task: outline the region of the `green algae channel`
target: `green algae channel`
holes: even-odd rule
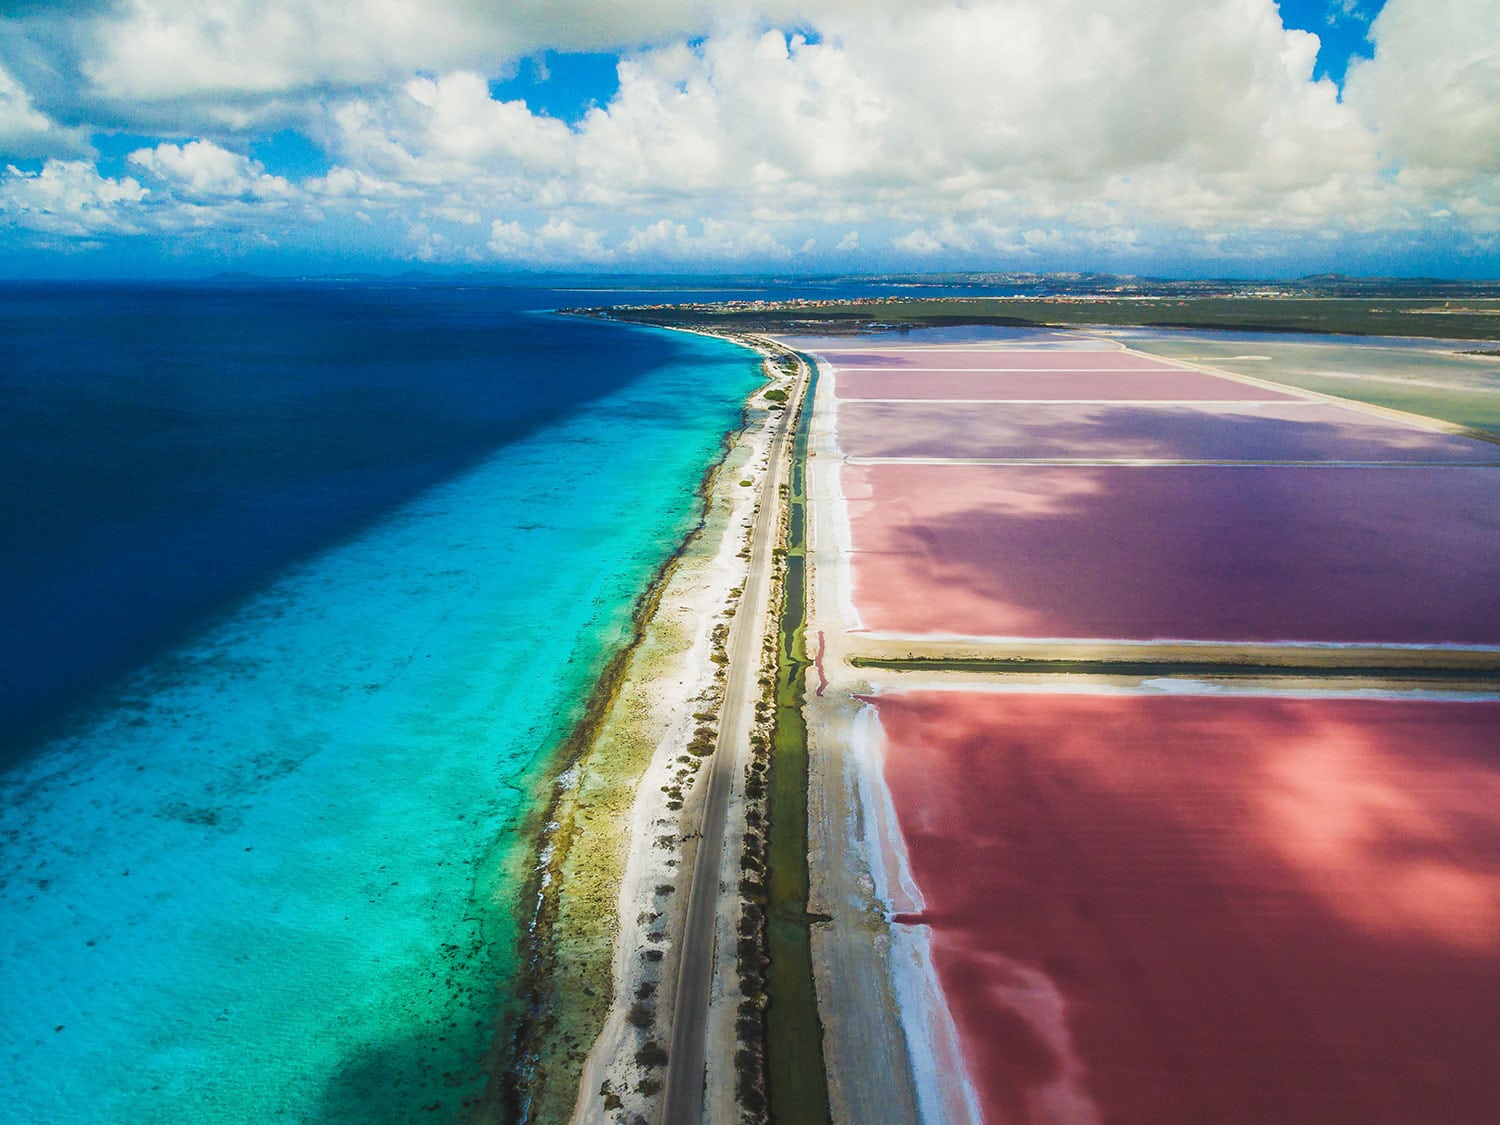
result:
[[[822,1041],[811,959],[811,925],[821,918],[806,912],[809,894],[808,843],[808,734],[803,708],[808,659],[805,641],[806,609],[806,462],[817,367],[809,363],[809,381],[804,394],[793,445],[782,603],[779,621],[774,727],[769,780],[769,872],[770,906],[767,927],[767,1082],[772,1121],[817,1123],[830,1121]]]

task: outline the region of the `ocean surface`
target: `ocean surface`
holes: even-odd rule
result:
[[[450,1120],[483,1091],[514,963],[526,834],[548,779],[549,752],[578,716],[599,669],[627,635],[635,599],[695,518],[694,490],[759,377],[754,356],[719,340],[548,315],[548,308],[632,297],[512,288],[324,282],[320,284],[0,287],[0,1052],[0,1120],[33,1122]]]

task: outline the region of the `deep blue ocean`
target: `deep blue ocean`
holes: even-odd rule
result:
[[[324,283],[0,287],[0,997],[0,1120],[33,1122],[450,1120],[484,1088],[495,1017],[512,971],[523,828],[556,743],[578,716],[599,669],[626,637],[635,600],[695,519],[695,489],[759,379],[756,356],[719,340],[552,315],[547,309],[633,296],[456,284]]]

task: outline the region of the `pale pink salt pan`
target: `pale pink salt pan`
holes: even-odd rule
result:
[[[1184,370],[1167,361],[1143,354],[1122,351],[1040,350],[952,350],[892,349],[879,351],[863,350],[819,352],[819,356],[834,366],[844,368],[873,368],[963,370],[977,369],[990,371],[1021,370]]]
[[[1129,458],[1237,460],[1335,460],[1500,462],[1500,446],[1327,403],[1309,402],[1203,405],[1153,404],[868,402],[855,400],[840,405],[836,436],[841,451],[855,457],[1020,458]]]
[[[840,368],[835,371],[834,388],[838,399],[963,400],[1000,401],[1010,400],[1161,401],[1264,401],[1289,400],[1296,396],[1200,372],[1183,369],[1105,371],[1064,368],[1017,372],[895,371]]]

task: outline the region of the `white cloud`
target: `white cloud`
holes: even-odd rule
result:
[[[925,256],[938,253],[947,248],[941,241],[928,232],[920,230],[913,230],[894,239],[892,244],[897,249],[910,254]]]
[[[554,218],[538,229],[530,230],[518,222],[497,220],[492,223],[487,248],[501,261],[534,264],[554,264],[572,262],[584,262],[598,264],[612,262],[617,256],[615,251],[604,246],[601,234],[565,218]]]
[[[1354,59],[1345,81],[1345,101],[1373,126],[1382,160],[1394,173],[1390,193],[1395,225],[1410,229],[1423,228],[1450,243],[1462,243],[1465,232],[1482,238],[1500,232],[1500,20],[1490,0],[1390,0],[1370,29],[1376,52],[1372,60]]]
[[[103,96],[116,100],[160,102],[192,97],[201,102],[308,89],[393,84],[413,73],[495,68],[539,51],[615,50],[700,36],[732,24],[816,22],[828,13],[858,13],[871,7],[919,5],[939,0],[810,0],[508,0],[504,4],[465,0],[254,0],[124,0],[88,26],[82,47],[82,69]]]
[[[82,70],[105,97],[125,101],[163,101],[190,97],[207,98],[278,94],[312,87],[386,81],[420,68],[463,58],[473,51],[503,49],[504,33],[483,16],[479,5],[446,0],[421,3],[396,0],[354,0],[336,5],[317,0],[130,0],[92,26]]]
[[[532,114],[523,102],[493,100],[484,77],[472,72],[456,72],[437,78],[414,77],[382,98],[356,98],[335,107],[325,128],[330,145],[348,163],[381,178],[424,184],[453,183],[481,171],[513,177],[560,171],[569,163],[571,135],[566,124]]]
[[[558,0],[485,5],[469,0],[129,0],[82,24],[77,64],[117,126],[172,119],[195,141],[164,143],[131,154],[132,167],[151,183],[156,221],[248,223],[258,210],[379,216],[426,256],[564,263],[776,261],[836,245],[836,253],[993,263],[1008,256],[1130,254],[1183,245],[1250,255],[1307,242],[1436,229],[1456,243],[1500,230],[1500,27],[1491,0],[1390,0],[1371,28],[1376,58],[1352,63],[1344,92],[1312,77],[1318,39],[1282,25],[1274,0]],[[489,80],[534,50],[625,48],[616,95],[571,126],[490,94]],[[297,119],[334,159],[328,173],[292,184],[239,155],[235,130]],[[58,131],[7,72],[0,70],[0,136],[45,137]]]
[[[166,182],[175,197],[215,201],[240,198],[263,200],[286,199],[299,193],[285,178],[266,174],[263,165],[208,141],[198,140],[181,145],[166,143],[132,152],[128,158],[131,164]]]
[[[1310,81],[1317,40],[1282,28],[1270,3],[1141,0],[1104,9],[1096,0],[1055,0],[1050,6],[999,0],[986,6],[931,8],[834,24],[826,40],[726,31],[695,48],[680,43],[641,53],[620,64],[620,89],[609,105],[592,109],[576,129],[491,97],[481,76],[465,72],[414,80],[384,97],[351,99],[330,111],[329,137],[344,163],[379,178],[419,185],[475,180],[508,202],[568,202],[646,211],[693,199],[699,210],[738,203],[764,219],[899,218],[909,209],[951,217],[1004,210],[1083,221],[1102,198],[1134,213],[1173,213],[1189,195],[1194,225],[1246,221],[1300,191],[1306,208],[1322,201],[1317,189],[1341,177],[1371,176],[1376,171],[1371,138],[1329,83]],[[1329,205],[1321,217],[1343,221],[1349,208]]]
[[[26,159],[50,156],[82,154],[88,152],[89,147],[80,130],[63,128],[45,114],[36,109],[29,94],[10,72],[0,66],[0,152],[13,158]]]
[[[784,261],[794,256],[770,232],[750,224],[706,220],[693,227],[666,218],[632,229],[614,238],[568,217],[555,217],[535,227],[516,220],[496,220],[491,223],[487,249],[499,261],[532,264],[692,263],[706,261],[771,262]],[[813,248],[804,242],[803,254]]]
[[[337,164],[324,175],[307,179],[301,185],[306,192],[332,199],[356,200],[362,203],[391,203],[419,198],[420,190]]]
[[[1370,30],[1376,49],[1373,60],[1354,59],[1346,78],[1346,101],[1358,108],[1377,129],[1382,152],[1405,167],[1500,175],[1500,14],[1492,0],[1390,0]]]
[[[6,70],[0,68],[0,145],[4,145],[7,151],[14,147],[26,146],[53,129],[53,124],[47,116],[35,110],[28,94]]]
[[[138,204],[149,194],[134,178],[102,178],[88,162],[48,159],[39,172],[24,172],[10,165],[0,182],[0,212],[9,222],[34,231],[75,237],[140,233]]]
[[[621,246],[622,254],[631,259],[678,261],[741,261],[748,260],[769,261],[791,258],[791,253],[768,230],[752,225],[704,219],[697,234],[692,233],[686,224],[663,219],[644,227],[632,229]]]
[[[208,247],[227,252],[272,243],[288,229],[307,226],[321,217],[307,202],[305,194],[281,178],[267,175],[256,163],[208,142],[196,141],[181,145],[165,144],[131,153],[128,164],[139,171],[150,187],[134,176],[105,177],[89,162],[48,159],[39,171],[30,172],[10,166],[0,181],[0,214],[6,225],[43,235],[93,241],[106,236],[171,236],[173,253]]]

